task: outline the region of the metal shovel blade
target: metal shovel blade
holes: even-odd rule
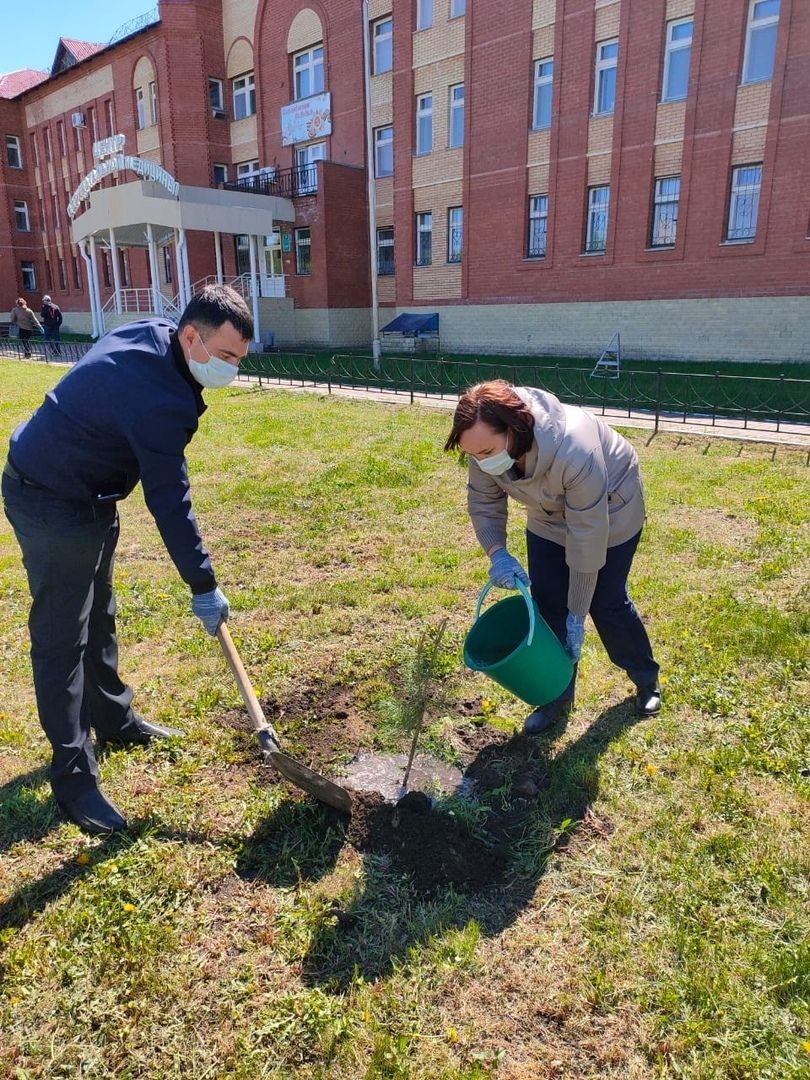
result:
[[[318,800],[350,816],[352,808],[351,798],[347,790],[279,750],[273,750],[266,754],[267,760],[289,781]]]

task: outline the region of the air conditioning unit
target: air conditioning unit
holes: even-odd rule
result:
[[[77,112],[73,112],[71,116],[71,121],[73,128],[82,128],[86,127],[85,114],[79,111]]]
[[[217,108],[212,108],[212,117],[216,119],[226,119],[227,117],[225,110]]]
[[[271,166],[269,167],[263,167],[258,170],[258,175],[263,178],[271,181],[276,179],[277,170],[275,166]]]

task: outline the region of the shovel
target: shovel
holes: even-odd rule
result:
[[[277,734],[266,718],[254,691],[249,678],[225,622],[220,622],[216,635],[235,678],[265,760],[295,786],[322,802],[346,814],[351,814],[352,805],[350,795],[346,789],[323,776],[281,751]]]

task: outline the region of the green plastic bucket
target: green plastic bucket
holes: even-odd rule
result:
[[[481,607],[492,585],[485,585],[479,596],[473,625],[467,635],[464,646],[464,662],[470,669],[481,672],[533,707],[538,707],[553,701],[566,689],[573,675],[573,664],[564,647],[542,617],[526,586],[516,580],[521,595],[505,597],[481,614]]]

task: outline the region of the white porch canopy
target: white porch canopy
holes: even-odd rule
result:
[[[177,185],[174,195],[163,184],[149,180],[138,180],[110,187],[94,188],[86,195],[85,209],[71,221],[72,241],[78,245],[86,264],[94,337],[103,334],[105,329],[98,275],[98,246],[109,248],[111,255],[115,312],[120,315],[123,309],[118,247],[135,247],[148,249],[152,287],[150,301],[152,311],[176,320],[192,296],[187,247],[187,231],[209,232],[214,236],[217,282],[223,282],[222,233],[248,236],[250,267],[249,295],[252,302],[256,342],[260,341],[259,311],[261,239],[272,235],[277,222],[295,222],[294,207],[290,199],[245,192]],[[174,244],[178,279],[178,295],[170,301],[162,294],[158,269],[158,248]]]

